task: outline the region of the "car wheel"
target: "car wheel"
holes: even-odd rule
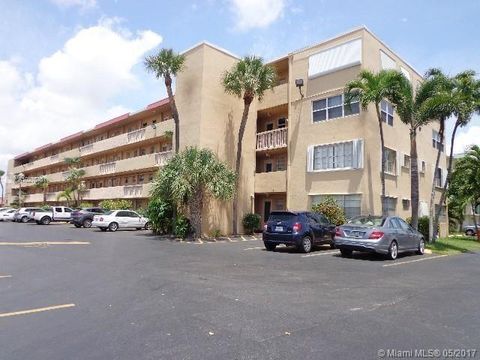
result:
[[[394,260],[397,258],[398,254],[398,245],[396,241],[392,241],[389,247],[388,252],[388,257],[390,260]]]
[[[351,257],[353,252],[352,250],[346,249],[340,249],[341,255],[343,257]]]
[[[77,228],[81,228],[81,225],[75,224],[73,225]]]
[[[474,236],[474,234],[475,234],[473,230],[469,229],[465,231],[465,234],[468,236]]]
[[[335,249],[335,245],[332,241],[332,243],[330,243],[330,247],[331,249]]]
[[[310,236],[305,236],[301,241],[300,245],[299,246],[299,250],[305,253],[309,253],[312,249],[313,245],[312,240]]]
[[[106,232],[107,230],[107,228],[103,227],[102,227],[99,229],[103,232]]]
[[[23,223],[27,223],[29,220],[27,216],[23,216],[21,219],[22,224]]]
[[[41,223],[44,225],[49,225],[51,221],[51,219],[47,216],[46,216],[41,219]]]
[[[420,240],[417,252],[417,254],[422,255],[424,254],[425,248],[425,242],[423,238],[421,239]]]
[[[147,222],[145,225],[145,229],[147,230],[151,230],[152,228],[152,226],[150,222]]]
[[[83,222],[83,226],[86,228],[90,228],[92,225],[92,220],[88,219],[85,219]]]
[[[142,230],[142,228],[137,227],[136,230]]]
[[[274,251],[276,248],[276,244],[270,242],[266,242],[265,240],[264,245],[267,251]]]
[[[113,232],[114,232],[118,230],[118,224],[115,222],[113,222],[109,224],[108,229]]]

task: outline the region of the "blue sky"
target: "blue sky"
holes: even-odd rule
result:
[[[0,105],[3,115],[0,121],[0,168],[6,168],[6,160],[12,155],[58,139],[75,131],[89,128],[95,123],[122,113],[140,108],[165,95],[164,87],[143,70],[142,61],[144,56],[159,47],[171,47],[180,52],[204,39],[240,55],[255,54],[270,59],[346,31],[364,24],[421,73],[431,67],[439,67],[452,74],[468,68],[480,72],[480,57],[478,17],[480,10],[480,1],[431,1],[384,1],[270,0],[137,1],[116,0],[0,0]],[[461,130],[458,149],[480,138],[480,121],[477,117],[469,127]]]

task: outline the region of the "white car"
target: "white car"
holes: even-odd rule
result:
[[[8,210],[1,211],[0,214],[0,221],[12,221],[14,220],[14,216],[16,211],[16,209],[6,209]]]
[[[93,218],[92,227],[97,227],[104,231],[109,230],[114,232],[122,228],[134,228],[138,230],[145,229],[150,229],[151,225],[148,218],[144,217],[140,215],[134,211],[128,210],[113,210],[101,215],[95,215]]]

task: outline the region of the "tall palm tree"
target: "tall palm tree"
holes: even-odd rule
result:
[[[185,55],[176,53],[171,49],[162,49],[155,55],[147,56],[144,61],[144,64],[147,70],[155,74],[157,79],[162,78],[164,79],[165,84],[169,100],[170,108],[174,119],[175,127],[175,153],[179,153],[179,114],[176,105],[172,89],[172,77],[176,77],[178,73],[182,71],[184,67],[185,59]]]
[[[72,199],[73,193],[72,189],[68,188],[61,192],[57,195],[57,201],[62,200],[60,199],[65,199],[67,206],[70,206],[70,202]]]
[[[4,170],[0,170],[0,179],[1,195],[1,200],[2,198],[1,204],[3,204],[5,199],[4,198],[4,188],[3,181],[2,177],[5,175],[5,171]]]
[[[81,158],[79,157],[66,157],[65,159],[64,157],[64,162],[72,168],[77,168],[81,166]]]
[[[70,168],[69,173],[66,179],[66,180],[69,185],[70,190],[73,197],[74,205],[77,206],[79,202],[80,197],[83,190],[81,187],[82,182],[82,178],[84,177],[86,173],[84,169]]]
[[[177,205],[188,207],[192,224],[197,238],[202,237],[202,212],[204,203],[207,197],[211,197],[221,200],[227,200],[232,198],[235,191],[236,181],[235,173],[225,164],[219,161],[215,154],[210,149],[201,149],[190,147],[180,153],[174,156],[164,168],[158,174],[152,190],[151,201],[157,201],[160,199],[167,199],[174,202]]]
[[[34,186],[42,190],[43,194],[43,204],[46,204],[46,196],[48,187],[50,182],[47,176],[40,176],[40,177],[36,179]]]
[[[261,101],[266,91],[274,88],[277,77],[276,70],[272,66],[264,64],[262,58],[254,56],[247,56],[235,64],[230,71],[225,72],[223,79],[223,85],[226,92],[243,99],[244,107],[238,134],[235,167],[235,171],[237,175],[237,190],[238,188],[238,180],[239,178],[243,139],[248,117],[250,106],[255,98]],[[238,190],[234,196],[232,211],[232,233],[237,235],[238,229]]]
[[[416,110],[419,117],[423,122],[438,121],[439,125],[438,135],[441,145],[437,147],[437,152],[434,169],[437,169],[439,166],[441,155],[444,150],[444,142],[446,121],[451,115],[453,111],[451,97],[453,86],[452,80],[439,69],[433,68],[427,71],[424,77],[424,81],[418,90],[416,98],[418,106]],[[432,182],[429,206],[429,218],[434,219],[434,211],[436,187],[435,177],[432,177]],[[433,221],[429,221],[429,242],[434,241],[433,236]]]
[[[25,182],[26,176],[22,173],[18,173],[14,175],[14,182],[18,184],[19,185],[18,196],[18,203],[19,207],[22,207],[22,184],[24,180]]]
[[[381,181],[381,194],[382,214],[387,215],[385,197],[386,193],[385,186],[385,175],[386,159],[383,129],[383,119],[380,107],[382,100],[388,99],[397,103],[401,101],[401,92],[402,74],[394,70],[382,70],[378,73],[374,73],[368,70],[362,70],[355,80],[348,82],[345,87],[347,105],[355,98],[358,98],[363,110],[367,110],[370,104],[374,104],[378,122],[381,147],[381,171],[380,175]]]
[[[456,119],[450,141],[450,153],[446,179],[442,187],[440,198],[433,222],[433,240],[435,240],[438,232],[438,224],[443,205],[446,199],[448,185],[452,178],[452,160],[456,133],[459,127],[463,127],[469,123],[474,113],[480,113],[480,80],[476,79],[476,75],[475,71],[467,70],[456,75],[452,80],[453,84],[453,88],[450,100],[453,110],[452,114]]]

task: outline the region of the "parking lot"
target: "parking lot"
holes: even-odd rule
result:
[[[376,359],[381,349],[473,349],[480,345],[480,314],[478,310],[480,267],[480,254],[449,256],[427,255],[400,256],[396,261],[387,261],[376,255],[356,254],[350,259],[340,257],[338,251],[325,247],[306,255],[288,248],[279,248],[274,252],[265,251],[260,240],[249,237],[233,241],[190,243],[161,239],[143,231],[101,232],[95,229],[77,229],[70,225],[58,224],[47,225],[0,223],[0,359],[294,359]]]

